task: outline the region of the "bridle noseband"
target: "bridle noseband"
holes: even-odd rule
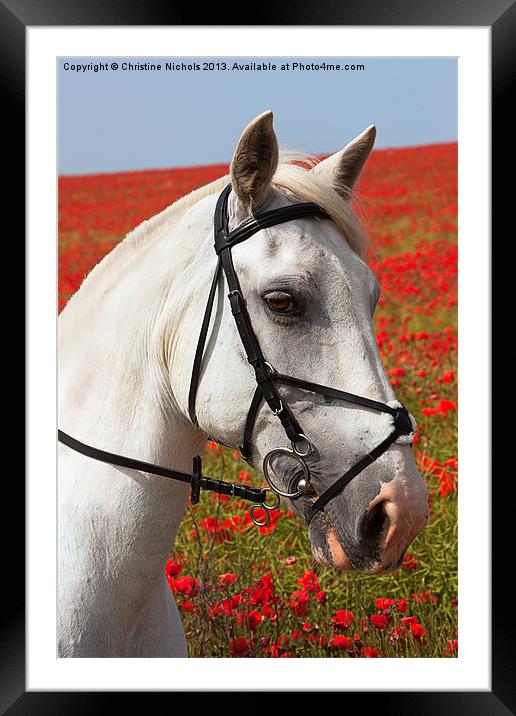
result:
[[[332,399],[336,399],[378,412],[390,414],[393,418],[393,429],[386,438],[340,477],[311,504],[305,516],[307,524],[363,470],[377,459],[402,435],[409,435],[414,431],[407,409],[403,406],[395,408],[378,401],[290,376],[278,373],[264,357],[254,330],[232,259],[232,248],[263,229],[305,217],[331,218],[322,208],[313,203],[300,203],[257,213],[229,232],[228,200],[232,185],[228,185],[218,198],[214,218],[214,247],[218,258],[206,305],[194,359],[188,401],[189,416],[194,425],[198,425],[195,406],[203,357],[219,278],[223,272],[229,289],[228,298],[237,329],[249,363],[254,369],[256,387],[245,422],[242,445],[238,448],[245,459],[250,460],[252,435],[258,412],[264,402],[280,422],[291,444],[291,448],[279,447],[272,450],[264,457],[263,472],[269,488],[251,488],[202,476],[201,457],[194,456],[192,475],[99,450],[80,442],[59,430],[58,439],[73,449],[95,459],[191,483],[191,503],[198,502],[201,488],[235,496],[257,503],[250,508],[251,519],[259,526],[270,523],[270,511],[278,508],[281,496],[294,500],[314,493],[310,480],[310,471],[305,459],[313,452],[313,445],[304,433],[295,416],[280,394],[278,386],[285,385]],[[274,483],[270,469],[271,460],[278,455],[284,455],[297,462],[302,474],[292,491],[282,490]],[[265,504],[269,490],[276,494],[275,504]],[[263,521],[256,518],[255,511],[261,507],[265,510]]]

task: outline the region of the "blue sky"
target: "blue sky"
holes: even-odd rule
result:
[[[335,152],[370,124],[377,124],[378,132],[376,147],[395,147],[457,141],[457,59],[321,58],[171,58],[61,58],[58,64],[59,91],[58,168],[60,174],[83,174],[211,164],[229,161],[242,130],[253,117],[267,109],[274,110],[274,124],[280,145],[316,154]],[[164,64],[168,62],[179,63],[225,62],[230,68],[233,63],[272,62],[278,67],[287,62],[344,64],[359,63],[365,65],[365,71],[281,70],[257,71],[121,71],[122,62]],[[113,63],[119,63],[119,70],[77,72],[64,69],[65,64]]]

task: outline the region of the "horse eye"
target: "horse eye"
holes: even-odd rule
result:
[[[297,312],[297,305],[293,297],[289,293],[281,291],[274,291],[263,296],[263,298],[269,308],[277,313],[290,314]]]

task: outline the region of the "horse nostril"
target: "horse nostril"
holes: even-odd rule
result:
[[[386,501],[382,501],[377,503],[367,514],[364,525],[364,538],[376,541],[380,538],[387,520],[389,519],[384,506]]]

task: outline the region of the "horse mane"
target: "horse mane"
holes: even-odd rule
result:
[[[365,261],[370,241],[352,209],[350,199],[354,197],[350,191],[348,200],[344,200],[334,187],[309,170],[318,163],[317,159],[311,156],[292,151],[281,150],[278,165],[272,180],[272,187],[281,194],[305,202],[314,202],[324,210],[343,234],[352,250]],[[136,248],[161,231],[169,228],[172,223],[191,207],[206,197],[221,192],[230,181],[230,175],[225,175],[192,191],[133,229],[112,250],[87,276],[83,284],[94,274],[98,277],[99,273],[114,261],[118,261],[130,250]]]

